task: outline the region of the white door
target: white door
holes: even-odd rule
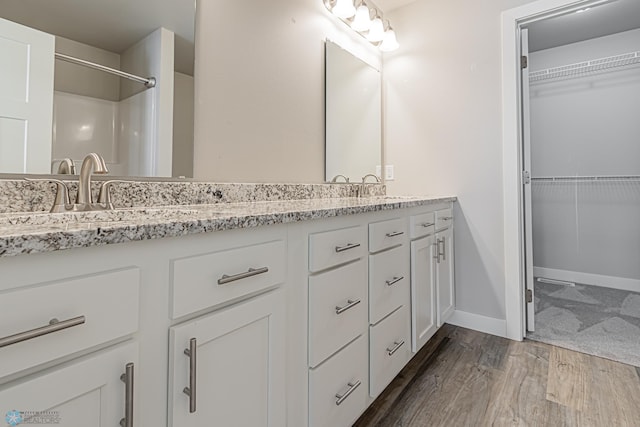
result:
[[[525,290],[527,321],[527,331],[534,331],[534,294],[532,226],[531,167],[530,112],[529,81],[529,75],[528,60],[529,56],[528,45],[528,29],[521,29],[521,52],[522,58],[527,58],[521,61],[522,97],[522,182],[523,200],[524,232],[525,276],[526,289]]]
[[[437,280],[437,326],[440,327],[448,320],[455,310],[454,264],[453,263],[453,230],[451,227],[436,234],[436,240],[438,249],[436,274]]]
[[[47,174],[51,172],[52,118],[53,110],[54,54],[55,39],[52,35],[0,18],[0,173],[42,173]]]
[[[412,338],[412,351],[417,352],[433,335],[437,331],[436,322],[436,298],[434,270],[435,239],[433,235],[411,242],[411,316]]]
[[[120,378],[126,371],[127,364],[133,364],[135,370],[137,359],[137,345],[132,343],[99,352],[95,355],[50,371],[0,386],[0,413],[8,425],[53,425],[61,427],[118,427],[125,414],[126,383]],[[136,400],[130,400],[129,404],[134,404]]]
[[[279,427],[285,425],[286,400],[285,387],[284,295],[281,290],[270,293],[171,328],[170,333],[170,369],[169,418],[171,427],[214,426],[237,427]]]

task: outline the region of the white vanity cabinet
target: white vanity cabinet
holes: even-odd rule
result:
[[[435,270],[435,275],[437,282],[437,326],[440,327],[451,317],[455,309],[454,263],[454,252],[453,229],[452,224],[448,224],[446,228],[442,228],[435,234],[436,246],[437,250]],[[451,218],[451,210],[440,211],[436,214]]]

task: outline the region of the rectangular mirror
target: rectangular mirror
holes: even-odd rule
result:
[[[195,0],[177,0],[169,2],[158,0],[3,0],[0,6],[0,144],[0,173],[56,173],[61,160],[69,157],[78,166],[88,152],[97,152],[104,156],[111,175],[130,176],[193,177],[193,81]],[[105,72],[57,59],[52,61],[55,52],[144,77],[156,77],[157,85],[149,90],[142,84]]]
[[[326,41],[325,54],[325,179],[329,181],[341,174],[352,182],[358,182],[367,174],[381,175],[379,169],[382,163],[381,96],[381,76],[379,70],[364,62],[331,41]]]

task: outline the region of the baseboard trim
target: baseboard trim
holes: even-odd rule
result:
[[[552,279],[572,282],[582,284],[598,286],[634,292],[640,292],[640,280],[618,277],[594,274],[564,270],[539,267],[534,267],[533,272],[535,277],[542,277]]]
[[[446,323],[485,333],[502,337],[506,337],[506,320],[494,318],[458,310],[455,310]]]

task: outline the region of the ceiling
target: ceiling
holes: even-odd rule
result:
[[[535,51],[542,50],[577,42],[630,30],[640,28],[640,0],[615,0],[610,2],[594,6],[579,13],[573,12],[559,16],[534,22],[525,26],[529,31],[529,51]]]
[[[414,2],[417,0],[375,0],[372,2],[381,9],[385,13]]]
[[[159,27],[163,27],[176,33],[176,51],[178,57],[186,49],[193,52],[195,7],[195,0],[0,0],[0,17],[26,25],[49,33],[67,38],[116,53],[120,53]],[[191,63],[193,60],[193,53],[191,53]]]

